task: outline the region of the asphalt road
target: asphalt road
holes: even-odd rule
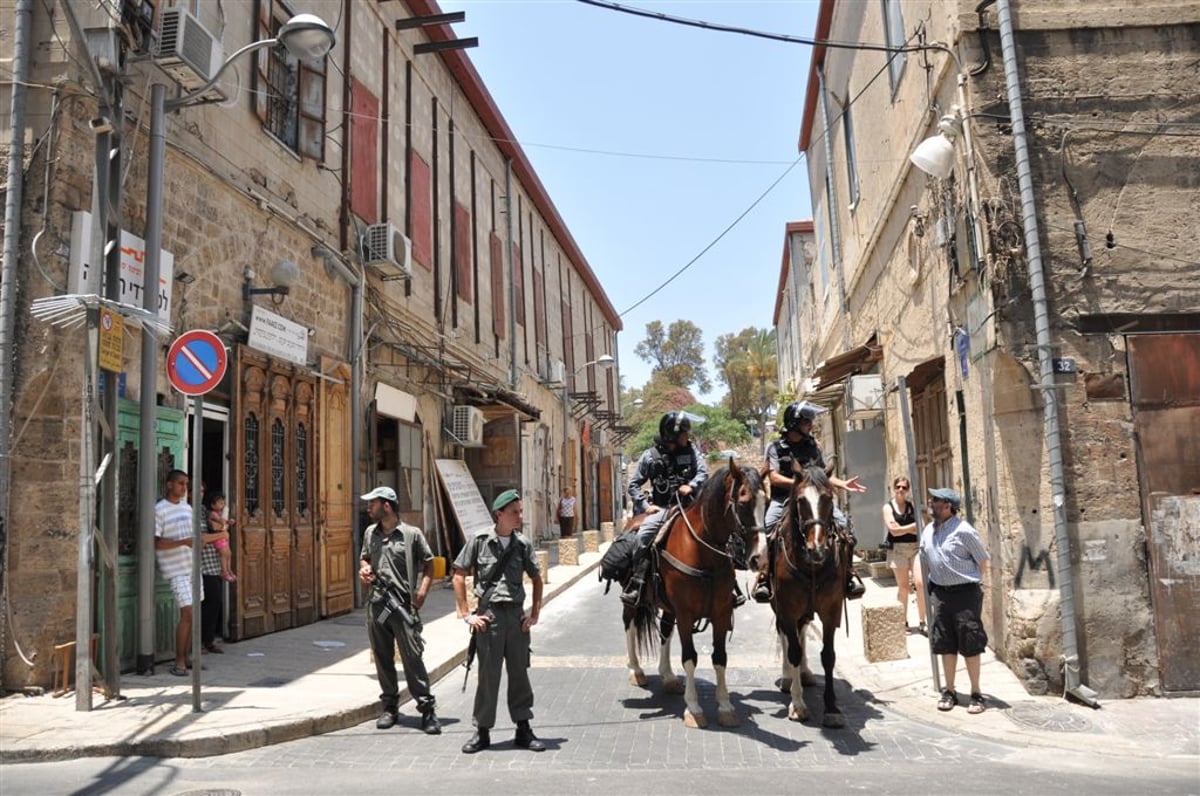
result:
[[[550,748],[539,755],[511,746],[512,727],[502,705],[491,749],[471,757],[459,750],[471,734],[470,710],[474,684],[463,694],[461,670],[440,682],[435,689],[446,732],[438,738],[420,734],[411,705],[402,707],[400,726],[377,732],[373,722],[345,731],[221,757],[192,759],[98,758],[56,763],[8,765],[0,769],[0,790],[6,794],[307,794],[328,793],[581,794],[801,793],[1138,794],[1200,794],[1200,774],[1194,761],[1123,761],[1098,748],[1093,756],[1071,756],[1057,750],[1018,748],[954,734],[935,725],[901,718],[843,680],[835,684],[847,727],[833,731],[818,726],[822,707],[819,689],[807,689],[808,705],[818,720],[804,724],[787,721],[785,696],[774,687],[780,664],[768,607],[751,605],[739,610],[729,650],[728,686],[743,723],[734,729],[716,728],[709,637],[700,636],[700,695],[710,717],[709,729],[686,729],[682,723],[683,697],[661,695],[656,660],[642,661],[651,683],[644,689],[628,684],[617,593],[605,596],[595,580],[585,580],[549,604],[534,635],[535,730]],[[678,643],[673,648],[673,668],[681,675]],[[818,650],[809,645],[813,670],[819,672]]]

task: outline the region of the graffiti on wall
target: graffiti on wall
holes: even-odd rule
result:
[[[1022,544],[1021,556],[1017,570],[1014,577],[1014,588],[1025,588],[1023,582],[1027,571],[1038,572],[1045,570],[1045,576],[1049,588],[1055,588],[1055,576],[1048,549],[1042,548],[1036,556],[1027,544]]]

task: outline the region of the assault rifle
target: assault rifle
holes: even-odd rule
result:
[[[417,621],[413,614],[407,609],[400,595],[394,587],[381,581],[377,581],[376,585],[383,596],[382,604],[383,608],[376,616],[376,621],[382,625],[386,625],[391,615],[396,612],[406,624],[411,627],[416,625]]]

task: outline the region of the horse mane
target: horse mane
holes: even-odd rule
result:
[[[706,516],[717,517],[726,511],[726,496],[725,479],[730,473],[729,465],[722,465],[712,472],[701,486],[696,494],[694,505],[701,507]],[[756,468],[749,466],[740,466],[741,475],[751,489],[756,492],[762,488],[763,481]]]
[[[803,473],[804,477],[798,483],[807,483],[812,485],[820,494],[830,494],[832,487],[828,474],[825,469],[817,465],[810,465],[804,468]]]

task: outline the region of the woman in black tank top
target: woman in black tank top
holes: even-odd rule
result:
[[[899,477],[893,480],[893,498],[882,507],[882,516],[888,538],[891,543],[888,553],[888,564],[897,582],[897,601],[904,607],[906,628],[907,624],[909,594],[915,584],[920,631],[925,632],[925,596],[918,555],[919,528],[916,518],[914,505],[910,499],[910,483],[907,478]]]

